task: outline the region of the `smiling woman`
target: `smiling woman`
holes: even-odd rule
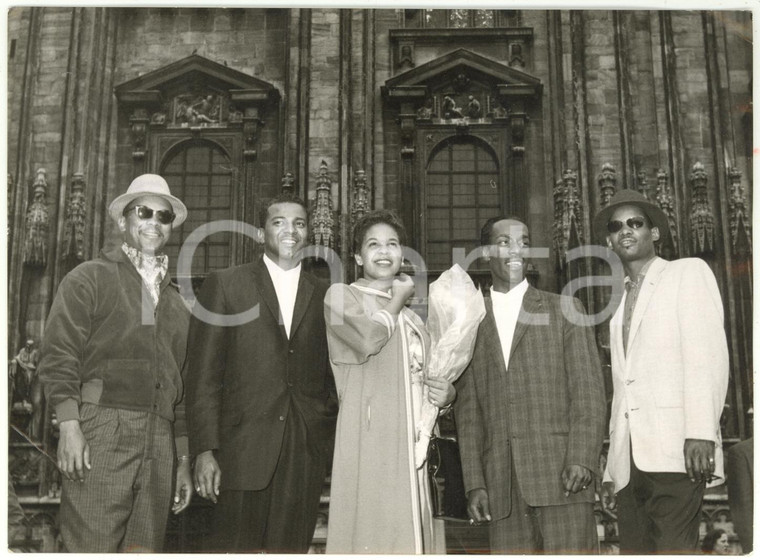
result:
[[[432,518],[427,477],[415,464],[416,423],[422,413],[423,373],[430,345],[429,337],[419,317],[405,305],[414,293],[414,282],[406,274],[398,275],[402,260],[403,227],[395,213],[384,209],[366,214],[355,226],[353,238],[356,263],[362,267],[362,277],[351,285],[335,284],[328,290],[325,300],[328,346],[340,402],[332,477],[327,543],[327,553],[443,553],[445,549],[443,521]],[[456,397],[452,384],[442,379],[426,379],[430,401],[437,406],[446,406]]]

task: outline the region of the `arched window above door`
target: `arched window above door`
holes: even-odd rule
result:
[[[452,249],[457,248],[464,249],[467,255],[478,246],[479,229],[488,218],[499,215],[502,211],[501,182],[497,158],[490,147],[476,138],[456,136],[442,143],[431,155],[425,173],[425,249],[427,268],[433,271],[444,270],[452,265]]]
[[[200,141],[191,141],[179,145],[172,151],[161,166],[160,173],[168,182],[174,194],[184,202],[188,209],[188,219],[175,230],[165,248],[171,262],[176,262],[181,246],[191,232],[201,225],[218,220],[230,220],[234,218],[234,181],[230,158],[221,147],[212,142]],[[191,273],[194,276],[204,275],[213,270],[227,267],[232,264],[232,234],[228,232],[220,232],[204,238],[194,252]]]
[[[115,90],[118,101],[121,126],[129,129],[131,140],[132,177],[147,172],[164,174],[171,188],[189,207],[188,221],[173,234],[168,250],[174,264],[182,243],[198,225],[219,219],[234,220],[241,224],[255,222],[256,205],[266,192],[257,181],[260,165],[272,165],[274,152],[270,151],[269,160],[259,162],[260,145],[272,145],[277,133],[279,92],[274,85],[195,54],[118,85]],[[211,270],[249,261],[253,255],[254,240],[232,233],[220,233],[203,240],[194,257],[191,276],[201,278]],[[269,135],[268,141],[261,141],[262,132]],[[264,128],[265,116],[269,124]]]

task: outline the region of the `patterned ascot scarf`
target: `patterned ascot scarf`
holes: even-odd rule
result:
[[[151,296],[155,307],[158,303],[161,283],[167,272],[168,266],[168,259],[167,255],[149,256],[130,246],[126,242],[122,244],[122,249],[135,267],[142,278]]]

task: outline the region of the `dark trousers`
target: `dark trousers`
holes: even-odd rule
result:
[[[537,553],[558,554],[598,554],[598,542],[592,502],[584,502],[560,505],[535,507],[528,504],[522,496],[512,460],[511,471],[511,511],[508,517],[490,522],[489,531],[491,554],[533,554]]]
[[[705,486],[704,482],[692,482],[685,473],[644,472],[639,470],[631,458],[631,478],[629,484],[617,494],[618,525],[620,537],[620,554],[695,554],[698,546],[701,509]]]
[[[60,513],[62,539],[67,552],[105,553],[126,552],[161,552],[172,498],[174,463],[174,448],[171,422],[150,413],[103,407],[83,402],[80,409],[80,423],[82,431],[90,447],[91,470],[85,469],[84,482],[63,480]]]
[[[235,552],[306,553],[312,541],[316,523],[320,498],[325,476],[326,461],[322,453],[308,444],[306,427],[292,410],[286,425],[280,457],[272,479],[266,488],[256,491],[222,490],[215,508],[212,542],[212,551]]]

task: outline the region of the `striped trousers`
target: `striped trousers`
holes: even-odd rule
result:
[[[85,469],[84,482],[63,480],[60,513],[61,536],[67,552],[107,553],[112,552],[161,552],[172,498],[174,462],[174,446],[171,422],[152,413],[104,407],[83,402],[80,409],[80,426],[89,445],[91,470]]]

